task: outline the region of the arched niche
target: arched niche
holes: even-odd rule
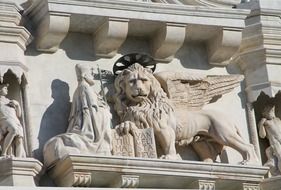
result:
[[[278,91],[274,97],[270,97],[270,96],[263,92],[261,92],[257,99],[253,104],[253,105],[255,112],[255,116],[257,127],[257,133],[259,133],[258,125],[262,118],[262,113],[266,105],[271,104],[275,105],[275,113],[277,118],[278,116],[281,120],[281,91]],[[260,138],[259,136],[259,142],[261,155],[262,163],[263,165],[267,160],[267,158],[265,152],[266,148],[267,148],[270,146],[269,141],[267,138]]]
[[[24,135],[25,151],[26,149],[27,156],[31,156],[30,153],[30,142],[29,144],[30,136],[30,132],[29,128],[30,128],[29,122],[29,118],[28,114],[29,110],[28,105],[26,93],[26,90],[27,82],[25,73],[26,72],[11,68],[7,69],[0,68],[0,82],[2,83],[9,84],[8,89],[8,93],[7,98],[18,101],[21,107],[22,114],[20,118],[19,118],[23,127]]]

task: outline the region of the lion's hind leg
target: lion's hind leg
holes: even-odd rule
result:
[[[227,140],[225,143],[226,146],[229,146],[233,148],[239,152],[242,155],[243,159],[242,164],[257,164],[258,162],[258,158],[255,152],[254,147],[252,144],[245,142],[245,140],[237,133],[233,133],[235,134],[230,134],[229,136],[224,139]]]

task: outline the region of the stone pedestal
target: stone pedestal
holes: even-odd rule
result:
[[[2,158],[0,161],[0,166],[1,164],[0,171],[0,186],[35,186],[35,179],[41,170],[42,169],[42,165],[39,161],[32,158]]]
[[[65,186],[110,187],[123,187],[130,188],[134,187],[143,188],[162,188],[185,189],[199,189],[207,184],[210,186],[210,189],[225,189],[230,187],[236,190],[243,189],[243,183],[259,184],[269,169],[265,167],[255,166],[249,166],[208,163],[191,161],[177,161],[154,159],[147,159],[123,157],[86,156],[76,155],[69,155],[64,159],[57,162],[56,165],[49,169],[49,174],[58,186]]]

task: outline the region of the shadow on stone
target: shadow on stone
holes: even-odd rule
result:
[[[39,147],[34,153],[35,158],[40,159],[38,160],[43,161],[42,151],[43,151],[44,144],[51,138],[66,131],[68,124],[68,119],[71,106],[69,94],[69,85],[65,82],[58,79],[54,79],[56,80],[53,80],[51,86],[53,102],[46,110],[43,116],[41,121],[39,135],[38,134]]]

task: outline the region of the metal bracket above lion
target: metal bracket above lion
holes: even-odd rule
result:
[[[113,68],[113,72],[116,76],[117,75],[123,70],[136,63],[140,64],[141,65],[146,68],[149,68],[154,72],[156,68],[156,63],[154,59],[149,55],[142,53],[130,53],[132,54],[127,54],[118,59],[114,64]]]
[[[131,62],[128,59],[125,66],[118,68],[125,68],[117,76],[115,80],[115,109],[120,118],[121,124],[116,128],[122,133],[129,133],[137,128],[138,129],[153,128],[155,136],[156,142],[161,148],[163,152],[161,158],[168,159],[181,159],[176,150],[175,144],[184,145],[192,145],[202,161],[214,161],[216,157],[220,154],[224,146],[229,146],[240,152],[243,158],[243,163],[258,164],[258,158],[252,145],[242,138],[241,134],[237,126],[227,117],[223,114],[213,110],[200,110],[204,104],[209,103],[238,86],[243,77],[239,75],[215,76],[197,76],[184,73],[166,72],[153,75],[152,70],[144,67],[136,61]],[[191,110],[192,107],[197,108],[197,111]],[[182,121],[184,117],[186,121]],[[206,148],[211,146],[213,148]]]

